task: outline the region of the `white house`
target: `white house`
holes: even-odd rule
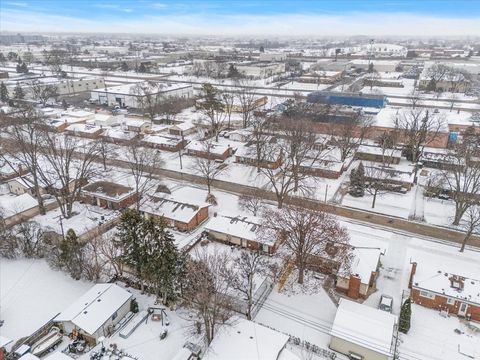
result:
[[[344,299],[340,299],[339,306],[330,332],[331,338],[329,346],[332,350],[339,352],[347,356],[352,360],[389,360],[393,359],[394,351],[394,333],[397,319],[395,315],[359,303]]]
[[[113,333],[114,327],[130,310],[130,305],[132,298],[132,294],[119,286],[114,284],[96,284],[75,302],[57,316],[54,320],[63,330],[67,334],[74,332],[81,334],[89,343],[95,344],[100,336],[108,336]]]

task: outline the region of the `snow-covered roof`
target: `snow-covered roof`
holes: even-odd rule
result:
[[[98,126],[90,124],[78,123],[77,123],[69,125],[66,129],[66,131],[78,132],[82,133],[91,134],[97,133],[95,132],[100,131],[103,129],[99,126]]]
[[[38,205],[37,200],[28,193],[25,193],[17,196],[9,195],[10,194],[0,196],[0,215],[5,218],[8,218],[17,214],[21,213]]]
[[[265,239],[260,239],[257,235],[257,230],[261,227],[262,221],[260,218],[252,216],[235,216],[235,217],[219,214],[215,217],[213,217],[206,225],[204,229],[252,241],[260,242],[269,245],[273,245],[274,241],[269,241]]]
[[[355,247],[352,252],[353,256],[352,261],[347,264],[345,268],[340,269],[340,276],[348,276],[351,274],[358,276],[363,284],[369,284],[371,277],[372,272],[376,271],[382,252],[382,250],[378,248],[360,248]]]
[[[83,110],[67,110],[69,111],[65,111],[60,115],[64,116],[78,118],[91,118],[95,116],[95,114],[91,112]]]
[[[420,261],[417,265],[412,286],[418,288],[437,293],[446,296],[479,305],[480,303],[480,279],[470,278],[471,274],[462,273],[462,269],[450,269],[450,271],[456,271],[456,273],[449,272],[445,267],[440,264],[435,267],[427,264],[422,264]],[[452,287],[452,282],[458,278],[461,284],[460,288]]]
[[[136,137],[137,135],[135,132],[121,129],[119,128],[108,128],[104,130],[103,135],[104,137],[108,137],[113,139],[126,140],[130,140]]]
[[[55,321],[62,322],[71,322],[89,334],[93,335],[114,313],[132,297],[132,294],[120,287],[114,284],[96,284],[81,297],[55,318]]]
[[[221,155],[225,153],[231,147],[229,146],[231,145],[213,142],[210,144],[210,148],[209,150],[211,154],[216,154]],[[207,145],[200,141],[191,141],[186,147],[187,150],[190,150],[200,152],[207,152]]]
[[[382,155],[382,148],[377,146],[361,145],[357,148],[357,153],[371,154],[374,155]],[[387,149],[384,154],[387,157],[401,158],[401,150],[397,150]]]
[[[106,88],[91,90],[93,92],[113,94],[122,95],[131,95],[135,96],[139,95],[143,96],[146,95],[164,93],[180,89],[193,87],[189,84],[175,83],[154,83],[154,86],[150,86],[147,82],[139,84],[137,83],[125,84],[119,85]]]
[[[96,181],[98,182],[91,183],[82,188],[82,193],[109,200],[120,201],[125,198],[135,193],[135,189],[112,182],[104,181]]]
[[[162,145],[175,147],[176,146],[182,141],[182,139],[178,137],[167,136],[155,135],[148,135],[144,137],[142,141],[148,143]]]
[[[233,318],[233,325],[226,325],[222,326],[210,345],[203,358],[205,360],[247,360],[251,359],[276,360],[288,341],[289,337],[281,333],[254,322],[239,318]]]
[[[190,201],[186,201],[179,199],[173,194],[166,194],[163,196],[151,196],[141,207],[141,211],[158,216],[162,216],[166,218],[184,223],[189,223],[193,217],[195,217],[199,210],[203,208],[211,205],[205,202]]]
[[[348,300],[341,298],[332,327],[331,335],[357,345],[388,356],[392,356],[392,345],[396,316],[387,312]]]

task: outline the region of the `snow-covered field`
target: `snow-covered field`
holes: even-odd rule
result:
[[[1,259],[0,264],[0,319],[6,321],[0,329],[0,335],[15,340],[29,335],[58,314],[87,290],[92,284],[82,281],[75,281],[63,272],[52,270],[44,260],[19,259],[15,260]]]

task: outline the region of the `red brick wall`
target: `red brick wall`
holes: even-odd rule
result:
[[[427,298],[420,296],[420,289],[413,288],[411,292],[411,297],[414,303],[433,309],[440,311],[441,310],[448,310],[449,313],[457,315],[460,306],[460,302],[456,300],[454,304],[451,305],[447,304],[447,297],[437,294],[434,299]],[[468,304],[466,315],[470,314],[472,320],[480,321],[480,306],[476,306]]]
[[[353,299],[358,299],[360,296],[360,292],[361,280],[360,278],[353,275],[350,276],[349,287],[347,292],[347,296]]]

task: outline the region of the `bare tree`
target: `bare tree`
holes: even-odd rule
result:
[[[257,188],[253,188],[248,194],[244,194],[239,197],[238,205],[240,209],[246,211],[250,212],[253,216],[257,216],[264,210],[265,206],[264,200],[263,200],[261,195],[263,190]]]
[[[352,156],[357,148],[361,144],[371,128],[372,124],[372,118],[358,113],[350,117],[335,123],[331,128],[331,144],[339,148],[341,157],[340,159],[343,163],[349,156]]]
[[[231,288],[237,291],[245,297],[247,305],[246,315],[248,320],[252,320],[252,311],[255,304],[255,282],[263,275],[268,272],[269,263],[265,255],[258,252],[246,250],[248,251],[242,251],[239,257],[235,259],[232,268],[224,268],[224,275]]]
[[[48,100],[52,99],[56,100],[59,95],[57,86],[52,84],[44,84],[37,80],[33,80],[30,85],[30,89],[32,94],[33,99],[40,102],[45,107],[48,101]]]
[[[102,254],[100,250],[102,248],[104,240],[101,235],[98,235],[89,240],[84,246],[85,255],[85,259],[83,263],[83,274],[86,279],[90,281],[97,282],[101,279],[104,274],[106,269],[107,263],[106,259],[102,257]]]
[[[465,131],[463,137],[463,141],[457,143],[444,155],[442,170],[431,179],[432,187],[445,188],[450,194],[455,203],[455,212],[453,224],[458,226],[462,217],[469,208],[479,202],[478,195],[480,192],[480,163],[478,159],[480,155],[480,137],[476,132],[476,128],[472,127]]]
[[[193,105],[192,99],[185,98],[181,97],[162,97],[159,101],[157,107],[158,114],[162,115],[163,119],[170,123],[174,120],[175,116],[185,109]]]
[[[426,77],[430,80],[426,88],[427,91],[432,91],[437,92],[437,84],[441,81],[445,79],[448,75],[452,69],[448,66],[443,64],[437,63],[432,66],[429,67],[425,72]]]
[[[95,142],[86,143],[80,139],[67,135],[46,132],[44,130],[42,138],[42,159],[46,162],[41,166],[37,166],[37,170],[40,176],[41,182],[56,199],[62,213],[65,218],[70,218],[73,214],[73,204],[79,197],[81,189],[97,172],[95,164],[99,156],[99,144]]]
[[[44,232],[40,225],[34,221],[25,221],[14,227],[17,234],[17,242],[22,254],[28,258],[43,257],[43,252],[44,248],[43,237]]]
[[[231,129],[231,115],[233,111],[233,107],[235,102],[235,98],[234,94],[224,91],[221,95],[222,101],[224,105],[225,109],[225,113],[227,114],[227,129]]]
[[[152,81],[145,82],[139,83],[132,87],[131,91],[132,95],[136,95],[137,106],[149,117],[152,122],[155,117],[159,113],[159,109],[162,98],[161,92],[158,84]]]
[[[391,191],[389,184],[389,180],[394,176],[394,172],[384,166],[375,164],[369,164],[364,167],[365,171],[365,191],[369,194],[373,196],[371,209],[375,208],[377,198],[379,195],[387,193]]]
[[[15,259],[18,255],[18,248],[17,239],[12,232],[11,229],[7,228],[2,212],[0,210],[0,257],[11,259]]]
[[[226,281],[223,275],[228,265],[229,260],[226,253],[202,251],[195,254],[195,260],[190,260],[187,265],[187,270],[186,285],[183,292],[184,298],[189,305],[197,314],[198,320],[196,322],[197,332],[200,333],[203,327],[205,340],[207,345],[211,343],[217,332],[219,326],[226,323],[232,313],[232,305],[230,297],[227,295],[231,291],[231,287],[228,281]]]
[[[243,122],[243,127],[245,128],[249,125],[252,114],[255,109],[258,97],[252,83],[248,80],[239,78],[240,79],[236,79],[235,84],[237,86],[236,93],[236,97],[240,106]]]
[[[227,113],[225,111],[225,104],[222,102],[220,93],[218,89],[209,83],[202,84],[201,96],[201,100],[197,101],[197,105],[206,116],[206,119],[211,132],[215,138],[218,143],[218,138],[219,132],[223,129],[225,125],[225,121]]]
[[[51,50],[44,50],[43,53],[44,64],[48,66],[54,74],[58,75],[57,76],[62,74],[62,64],[67,63],[68,55],[67,51],[60,49],[53,49]]]
[[[271,140],[271,136],[268,133],[269,121],[266,116],[253,116],[251,121],[252,131],[248,139],[252,146],[256,160],[257,172],[260,172],[260,168],[262,165],[262,161],[268,156],[265,152],[267,147],[268,142]]]
[[[119,276],[123,275],[124,263],[122,260],[122,251],[121,247],[116,246],[113,240],[114,236],[110,234],[102,237],[98,247],[98,253],[105,259],[107,266],[110,266],[113,271],[115,276]]]
[[[466,233],[461,245],[460,252],[463,252],[469,240],[474,233],[480,233],[480,207],[477,205],[469,207],[466,211],[464,222],[462,226]]]
[[[264,160],[274,163],[280,154],[282,160],[280,166],[276,169],[268,167],[261,167],[260,170],[268,180],[271,187],[275,193],[277,200],[278,207],[281,208],[286,198],[293,192],[299,194],[307,195],[312,192],[312,186],[308,184],[308,180],[315,179],[315,175],[310,168],[323,160],[327,153],[327,147],[326,142],[318,142],[310,122],[306,120],[282,118],[276,124],[279,137],[278,141],[268,144],[264,152]]]
[[[350,258],[350,253],[349,237],[347,232],[332,215],[326,213],[319,210],[313,210],[295,206],[287,206],[281,209],[272,210],[265,212],[264,221],[259,236],[272,240],[277,238],[281,233],[284,238],[286,247],[291,251],[294,258],[295,264],[298,269],[298,283],[302,284],[304,280],[304,275],[305,271],[315,258],[324,258],[344,265],[349,264]]]
[[[136,210],[139,211],[142,200],[148,191],[152,188],[153,184],[151,184],[153,179],[152,174],[155,168],[161,166],[162,160],[158,151],[153,149],[145,148],[141,147],[139,140],[134,140],[129,143],[126,150],[127,158],[128,159],[127,163],[135,184],[135,189],[138,199],[136,205]]]
[[[214,146],[212,139],[208,139],[201,142],[202,150],[204,157],[195,157],[193,163],[192,169],[201,175],[205,180],[209,195],[211,192],[211,187],[216,178],[221,174],[225,173],[226,169],[225,164],[220,164],[216,162],[212,153]]]
[[[0,139],[2,143],[0,154],[0,158],[3,158],[7,165],[15,172],[17,176],[22,176],[22,169],[27,169],[31,176],[24,178],[31,182],[34,188],[35,197],[38,203],[40,214],[45,215],[45,208],[41,190],[41,183],[40,172],[41,166],[39,163],[42,146],[42,133],[40,129],[41,121],[39,114],[32,108],[21,109],[19,121],[13,124],[5,130],[6,139]],[[11,161],[12,159],[21,166],[21,169]]]
[[[99,153],[102,161],[103,167],[106,172],[107,169],[107,161],[108,159],[111,155],[112,151],[112,147],[108,141],[103,136],[98,140],[99,146]]]
[[[435,141],[439,136],[444,127],[445,122],[443,117],[438,116],[428,109],[422,108],[413,108],[413,107],[398,114],[395,120],[395,126],[400,138],[399,140],[405,142],[405,151],[408,159],[411,160],[414,165],[414,183],[417,183],[418,173],[418,163],[424,152],[424,148]]]

